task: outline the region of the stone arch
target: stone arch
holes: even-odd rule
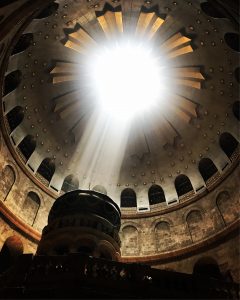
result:
[[[48,158],[45,158],[41,163],[37,171],[43,178],[45,178],[48,183],[49,184],[54,174],[55,170],[55,165],[52,159]]]
[[[163,252],[168,250],[172,248],[173,244],[172,234],[171,231],[171,227],[169,223],[167,221],[161,220],[155,225],[154,232],[155,232],[156,248],[157,250]]]
[[[134,190],[130,188],[126,188],[121,192],[120,201],[120,207],[137,207],[137,201],[136,194]]]
[[[18,257],[18,256],[23,254],[23,245],[19,237],[15,235],[12,236],[7,238],[3,245],[3,246],[0,252],[0,273],[5,271],[15,263]]]
[[[221,149],[223,150],[230,160],[232,160],[231,158],[233,154],[237,148],[239,144],[237,140],[229,133],[227,132],[225,132],[220,135],[219,142]]]
[[[7,117],[8,124],[10,131],[11,132],[20,125],[24,118],[24,109],[20,106],[15,106],[11,111],[7,113],[6,117]]]
[[[139,255],[140,251],[139,230],[138,232],[138,228],[131,224],[124,226],[121,231],[122,233],[122,252],[124,256],[135,256]]]
[[[201,211],[197,209],[193,209],[187,214],[186,219],[186,220],[191,238],[193,242],[196,242],[204,238],[207,234],[207,229],[208,229],[204,221],[204,217]]]
[[[22,78],[22,72],[19,70],[15,70],[6,75],[4,79],[3,92],[3,97],[5,96],[17,88],[21,82]]]
[[[178,197],[182,196],[187,193],[191,191],[193,191],[193,187],[189,178],[185,175],[181,174],[182,175],[178,175],[175,180],[175,185],[176,191],[178,195]]]
[[[8,195],[10,192],[16,180],[16,176],[14,170],[11,165],[6,165],[3,170],[1,175],[0,188],[1,197],[2,201],[5,201],[7,199]]]
[[[29,225],[33,226],[39,209],[41,204],[41,201],[39,197],[35,192],[31,191],[29,191],[24,201],[22,209],[23,209],[24,213],[24,217]]]
[[[215,174],[219,171],[211,159],[207,158],[202,158],[199,163],[198,168],[201,175],[205,182],[209,179]]]
[[[65,178],[63,184],[61,188],[62,191],[67,192],[75,190],[79,188],[79,181],[75,176],[71,174],[66,177]]]
[[[107,191],[105,187],[101,185],[97,185],[93,187],[92,190],[103,194],[106,195],[107,195]]]
[[[25,159],[25,162],[28,161],[31,156],[35,150],[36,148],[36,139],[31,135],[26,135],[23,140],[19,143],[18,147],[22,154]]]
[[[231,197],[229,192],[227,191],[222,191],[217,195],[216,200],[216,205],[226,225],[227,224],[231,223],[234,221],[239,218],[239,203],[236,203],[236,201],[234,197]],[[238,199],[238,197],[235,198]]]
[[[151,223],[150,230],[151,232],[155,232],[156,225],[161,222],[166,222],[171,226],[173,226],[173,221],[169,218],[164,216],[164,217],[159,218],[155,220]]]
[[[149,204],[152,205],[160,203],[166,203],[165,194],[161,186],[155,184],[151,186],[148,191]]]
[[[217,262],[214,258],[208,256],[206,257],[202,257],[196,261],[193,267],[193,274],[198,275],[205,277],[211,277],[217,279],[221,279],[222,277],[219,266]]]
[[[11,55],[14,55],[22,52],[29,48],[32,44],[33,42],[33,33],[26,33],[21,35],[18,41],[14,47],[12,51]]]
[[[128,222],[124,222],[121,226],[120,231],[121,234],[122,232],[122,231],[125,227],[130,226],[136,227],[139,233],[141,233],[143,231],[143,227],[141,226],[142,225],[133,221],[126,221]]]

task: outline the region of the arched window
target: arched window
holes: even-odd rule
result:
[[[33,40],[33,34],[31,33],[27,33],[22,35],[13,49],[12,53],[11,54],[11,55],[15,55],[16,54],[24,51],[32,44]]]
[[[137,205],[136,195],[135,191],[129,188],[127,188],[122,191],[121,196],[120,207],[136,207]]]
[[[92,190],[103,194],[107,195],[107,190],[105,189],[106,188],[100,185],[97,185],[93,187]]]
[[[225,34],[224,38],[227,45],[233,50],[239,52],[240,50],[240,40],[239,36],[240,37],[238,33],[229,32]]]
[[[43,160],[38,169],[37,172],[44,178],[49,182],[50,182],[55,171],[55,166],[54,161],[49,158],[47,158]]]
[[[23,120],[24,118],[24,111],[22,107],[18,106],[16,106],[6,115],[7,117],[8,122],[11,133]]]
[[[226,133],[222,133],[219,140],[220,146],[227,156],[231,159],[231,157],[234,152],[238,146],[238,142],[230,133],[224,132]]]
[[[189,179],[186,175],[182,175],[182,174],[178,176],[177,176],[175,180],[175,185],[176,191],[179,197],[191,191],[193,191],[193,188],[191,183]]]
[[[233,109],[232,107],[233,111],[233,113],[235,117],[239,120],[240,120],[240,101],[236,101],[233,105]]]
[[[79,188],[79,180],[73,175],[68,175],[64,180],[61,190],[65,192],[67,192],[75,190]]]
[[[46,18],[52,15],[58,10],[59,4],[57,3],[52,3],[49,5],[39,13],[37,17],[34,18],[38,19]]]
[[[218,172],[218,170],[215,165],[212,161],[212,160],[208,158],[204,158],[200,160],[199,165],[199,171],[205,182],[210,178],[216,173]]]
[[[210,257],[202,257],[204,258],[200,258],[195,264],[193,270],[193,274],[199,275],[205,278],[207,277],[211,277],[217,279],[221,279],[222,277],[218,264],[215,259],[214,259]]]
[[[203,239],[206,233],[206,225],[203,221],[203,217],[201,212],[198,210],[192,210],[187,216],[186,221],[188,225],[189,231],[193,242]]]
[[[169,250],[170,247],[171,249],[172,243],[172,239],[171,234],[170,225],[168,222],[164,221],[160,221],[160,222],[156,224],[155,229],[156,242],[157,250],[160,251]]]
[[[22,79],[22,74],[20,70],[16,70],[14,71],[5,76],[3,90],[3,96],[5,96],[17,88],[20,83]]]
[[[18,146],[19,149],[27,161],[30,157],[34,151],[36,147],[36,142],[35,138],[31,135],[28,135],[22,140]]]
[[[125,226],[122,230],[122,249],[123,255],[131,255],[131,256],[135,255],[139,255],[139,240],[138,231],[136,227],[132,225],[127,225],[129,226]]]
[[[35,193],[31,191],[31,192],[28,193],[26,198],[23,204],[23,212],[28,224],[33,225],[37,215],[40,205],[40,200],[39,196]]]
[[[23,254],[23,245],[19,237],[15,236],[12,236],[7,238],[0,252],[0,273],[4,272],[5,271],[15,263],[19,255]]]
[[[204,13],[209,16],[215,18],[223,18],[225,17],[222,12],[218,10],[216,6],[214,6],[211,2],[207,1],[209,2],[205,2],[201,3],[201,7]]]
[[[154,204],[166,202],[165,195],[163,190],[160,186],[156,185],[152,185],[149,189],[148,193],[149,201],[150,205],[154,205]]]
[[[0,183],[0,192],[2,200],[6,200],[6,199],[8,195],[11,190],[16,178],[15,175],[15,173],[12,167],[8,165],[3,169],[1,176]]]

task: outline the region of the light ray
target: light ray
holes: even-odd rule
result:
[[[186,66],[186,60],[181,66],[181,58],[193,52],[192,39],[184,35],[180,30],[176,33],[173,18],[163,16],[154,8],[147,9],[136,4],[134,10],[131,1],[124,1],[123,6],[114,8],[107,4],[101,12],[96,13],[95,27],[99,30],[87,30],[82,22],[71,34],[67,34],[63,45],[79,54],[79,64],[72,62],[57,62],[51,73],[52,81],[56,86],[67,82],[71,83],[75,82],[76,90],[60,96],[54,100],[54,112],[67,122],[78,146],[78,150],[71,159],[74,163],[71,167],[85,176],[84,182],[92,186],[106,182],[114,182],[110,178],[115,177],[116,183],[125,155],[135,155],[140,158],[146,153],[160,150],[165,144],[173,144],[176,137],[180,136],[181,127],[189,125],[192,118],[197,118],[197,105],[193,99],[189,99],[181,95],[181,91],[188,89],[202,89],[202,83],[205,79],[199,66]],[[148,48],[142,58],[138,57],[142,44],[147,44]],[[97,33],[105,38],[102,44],[97,38]],[[97,99],[105,100],[108,99],[104,108]],[[130,50],[128,46],[129,41],[135,46]],[[130,70],[130,65],[137,73],[132,74]],[[151,72],[151,66],[155,65],[155,71]],[[93,91],[94,81],[98,88]],[[93,74],[89,75],[89,69]],[[83,77],[87,82],[83,83]],[[135,122],[134,126],[130,125]]]

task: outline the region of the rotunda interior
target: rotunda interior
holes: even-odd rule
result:
[[[13,247],[16,253],[35,253],[41,237],[42,229],[46,226],[49,212],[56,199],[65,193],[78,189],[96,191],[110,197],[121,209],[121,262],[135,262],[144,263],[158,269],[177,271],[192,274],[200,266],[215,264],[223,275],[228,272],[235,282],[240,282],[239,223],[239,93],[240,73],[239,62],[240,42],[238,1],[208,0],[111,0],[2,0],[0,4],[0,77],[1,98],[0,163],[0,248]],[[148,60],[148,56],[152,59],[153,73]],[[107,100],[103,109],[100,100]]]

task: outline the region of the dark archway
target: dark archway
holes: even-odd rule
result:
[[[31,135],[27,135],[20,143],[18,146],[19,149],[23,155],[27,162],[28,158],[29,159],[36,148],[36,139]]]
[[[127,188],[123,190],[121,194],[120,205],[120,207],[136,207],[137,205],[137,203],[136,194],[134,190],[130,188]]]
[[[58,10],[59,6],[59,4],[57,3],[52,3],[49,5],[40,12],[35,18],[37,19],[41,19],[46,18],[52,15]]]
[[[19,255],[23,254],[23,245],[19,237],[15,236],[12,236],[7,238],[0,252],[0,273],[4,272],[5,271],[13,265],[16,261]]]
[[[45,158],[40,165],[37,171],[39,174],[49,182],[50,182],[55,171],[55,165],[53,161],[49,158]]]
[[[14,70],[16,71],[12,71],[12,72],[5,76],[3,88],[3,96],[5,96],[14,90],[18,87],[22,79],[22,74],[20,70]]]
[[[198,168],[199,168],[199,171],[205,182],[215,174],[219,171],[218,170],[212,160],[208,158],[204,158],[200,160]]]
[[[220,146],[227,156],[228,156],[230,160],[233,153],[234,153],[237,148],[239,143],[238,142],[230,133],[226,132],[224,133],[222,133],[219,140]]]
[[[224,38],[226,43],[231,49],[235,51],[240,52],[240,37],[238,33],[229,32],[225,34]]]
[[[236,103],[235,101],[232,108],[234,116],[238,119],[239,122],[240,118],[240,101],[236,101]]]
[[[204,258],[200,258],[195,264],[193,270],[193,274],[202,276],[206,278],[207,277],[211,277],[217,279],[221,279],[222,277],[218,264],[215,259],[214,259],[210,257],[202,257]]]
[[[148,194],[149,200],[149,204],[152,205],[160,203],[162,203],[166,202],[165,195],[163,189],[158,185],[152,185],[149,189]]]
[[[6,115],[8,122],[9,128],[11,132],[17,127],[18,127],[23,120],[24,118],[24,109],[22,107],[18,106],[16,106]]]
[[[191,191],[193,191],[193,188],[191,182],[187,176],[182,174],[178,176],[177,176],[175,180],[175,185],[176,191],[179,197]]]
[[[75,190],[79,188],[79,180],[73,175],[68,175],[64,180],[61,190],[65,192],[67,192]]]
[[[225,17],[221,11],[214,5],[213,1],[206,1],[208,2],[204,2],[200,4],[201,7],[204,13],[208,16],[215,18],[223,18]]]
[[[14,55],[24,51],[29,47],[30,47],[31,44],[32,46],[33,40],[33,34],[31,33],[27,33],[22,35],[13,49],[11,55]]]

